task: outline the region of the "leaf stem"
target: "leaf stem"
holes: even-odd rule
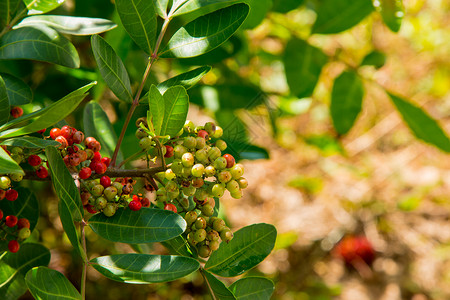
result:
[[[165,158],[162,150],[162,146],[158,138],[155,138],[154,140],[157,146],[160,158],[161,158],[162,166],[164,168],[164,172],[167,168],[165,161]]]
[[[87,267],[88,263],[87,254],[86,242],[85,231],[85,226],[88,224],[83,220],[82,219],[81,226],[81,239],[83,250],[85,254],[86,259],[84,260],[83,261],[83,266],[81,282],[81,291],[82,299],[85,300],[86,281],[87,277]]]

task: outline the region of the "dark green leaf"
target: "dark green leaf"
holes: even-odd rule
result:
[[[211,66],[203,66],[193,70],[180,74],[165,81],[157,85],[158,89],[163,95],[167,89],[173,86],[177,85],[181,85],[187,90],[191,88],[201,80],[203,76],[211,70]]]
[[[252,29],[259,25],[264,19],[266,15],[270,10],[271,9],[273,4],[273,0],[244,0],[241,2],[248,4],[251,9],[249,14],[247,18],[242,26],[243,29]]]
[[[101,75],[107,85],[116,96],[123,101],[131,103],[133,100],[129,77],[125,66],[112,47],[101,37],[97,35],[92,35],[91,42],[94,55],[96,61]]]
[[[269,159],[269,154],[267,150],[258,146],[248,143],[244,141],[236,141],[224,139],[227,143],[228,147],[226,151],[234,156],[237,161],[244,159],[252,160],[261,159]]]
[[[15,188],[18,192],[19,196],[17,200],[13,201],[3,201],[1,208],[5,216],[10,215],[15,215],[18,219],[25,218],[29,220],[30,224],[30,229],[32,232],[38,222],[39,214],[39,203],[35,195],[29,189],[22,187]]]
[[[389,29],[394,32],[398,32],[400,29],[402,21],[404,14],[404,9],[403,5],[402,0],[378,0],[373,3],[377,3],[376,8],[380,13],[384,22]]]
[[[80,222],[83,218],[84,211],[79,192],[70,173],[65,164],[59,152],[55,147],[50,146],[46,148],[46,154],[50,167],[51,177],[54,188],[59,199],[58,209],[63,227],[70,241],[76,250],[82,257],[86,256],[84,252],[81,248],[80,239],[74,222]]]
[[[249,12],[249,6],[241,3],[230,6],[198,18],[178,30],[169,41],[167,46],[161,55],[165,57],[192,57],[200,55],[210,51],[224,43],[230,36],[234,34],[244,21]]]
[[[182,217],[172,212],[159,209],[143,208],[138,211],[132,211],[129,209],[119,209],[113,217],[107,217],[102,214],[96,214],[89,220],[89,224],[93,231],[102,237],[111,241],[126,243],[146,243],[162,241],[171,239],[183,233],[186,227],[186,223]]]
[[[108,118],[108,117],[101,107],[97,102],[91,101],[85,106],[83,118],[83,124],[84,132],[86,136],[91,136],[95,138],[101,143],[102,147],[101,151],[107,153],[109,157],[112,157],[115,147],[117,143],[117,137],[115,133],[114,129]],[[122,152],[119,152],[118,159],[119,161],[123,160]]]
[[[373,66],[377,69],[381,68],[385,63],[386,61],[386,55],[383,53],[376,50],[374,50],[365,56],[361,64],[362,65],[369,65]]]
[[[184,87],[180,86],[174,86],[168,89],[167,89],[163,96],[164,100],[164,119],[161,126],[161,130],[160,135],[164,136],[165,135],[175,136],[182,128],[186,120],[187,115],[189,106],[189,102],[187,93]]]
[[[65,0],[23,0],[26,5],[28,10],[29,10],[28,14],[30,15],[35,14],[42,14],[50,11],[56,8],[62,4]]]
[[[0,148],[0,174],[19,173],[24,174],[23,170],[21,168],[9,155],[1,146]]]
[[[189,257],[162,255],[134,254],[118,254],[120,255],[103,256],[91,260],[89,264],[103,275],[110,279],[121,282],[138,284],[142,284],[164,282],[170,281],[181,278],[197,270],[200,266],[198,261]]]
[[[282,13],[286,13],[297,8],[304,3],[304,0],[274,0],[273,3],[272,11]]]
[[[10,102],[9,97],[7,92],[7,88],[4,80],[2,76],[0,76],[0,125],[2,125],[7,122],[8,122],[10,115]]]
[[[276,230],[274,226],[269,224],[262,223],[250,225],[239,230],[234,234],[234,238],[228,243],[222,243],[217,251],[213,252],[209,259],[205,265],[205,269],[220,276],[227,277],[231,277],[239,275],[252,268],[265,259],[270,253],[275,245],[276,235]]]
[[[170,253],[183,256],[193,256],[193,254],[187,241],[184,237],[180,235],[180,236],[173,238],[173,239],[161,242],[161,244],[167,248],[170,252]]]
[[[274,285],[272,281],[268,279],[261,277],[247,277],[236,281],[229,288],[233,293],[236,297],[237,300],[269,300],[274,290]]]
[[[436,120],[431,117],[423,110],[419,107],[399,97],[389,93],[390,97],[406,123],[416,137],[424,141],[433,145],[446,152],[450,152],[450,141],[447,135],[440,126]]]
[[[33,98],[33,95],[30,87],[21,80],[13,76],[8,74],[3,73],[0,74],[4,81],[6,86],[6,89],[10,103],[10,105],[14,106],[27,104],[31,102]]]
[[[139,0],[116,0],[116,7],[123,25],[128,33],[140,48],[148,54],[152,54],[152,48],[155,42],[157,27],[157,17],[153,1]]]
[[[289,41],[286,47],[283,59],[285,68],[286,78],[292,95],[302,98],[311,96],[318,81],[322,69],[329,59],[321,50],[310,45],[306,42],[302,40],[294,38]]]
[[[112,29],[118,26],[109,20],[105,19],[96,18],[74,17],[70,16],[48,15],[42,15],[40,16],[31,16],[24,19],[18,24],[13,28],[15,29],[28,26],[28,27],[39,26],[47,26],[52,28],[61,33],[75,35],[89,35],[101,33]]]
[[[0,261],[0,295],[2,295],[2,299],[9,300],[17,299],[26,292],[27,288],[26,287],[24,278],[26,273],[32,268],[37,266],[48,265],[50,258],[50,253],[48,249],[39,244],[26,243],[21,245],[17,253],[11,253],[9,252],[5,254]]]
[[[326,34],[332,34],[344,31],[356,25],[357,24],[373,11],[372,0],[338,0],[340,1],[332,0],[324,0],[319,2],[319,5],[317,13],[317,18],[313,26],[312,31],[313,33]]]
[[[157,135],[160,135],[162,126],[164,120],[165,114],[165,102],[163,97],[158,89],[155,85],[152,85],[148,94],[148,98],[149,108],[147,115],[148,122],[150,122],[153,126],[154,133]]]
[[[0,138],[5,138],[19,136],[35,132],[41,129],[46,128],[58,122],[74,111],[85,97],[87,92],[97,82],[93,82],[80,88],[47,107],[29,114],[23,116],[9,122],[0,127]],[[30,123],[23,127],[11,129],[6,131],[5,130],[12,127],[22,126],[32,119]]]
[[[364,93],[364,88],[360,78],[354,71],[345,71],[336,78],[332,89],[330,111],[334,127],[339,134],[346,134],[352,127],[361,110]]]
[[[229,6],[240,1],[234,0],[183,0],[175,1],[174,7],[178,7],[172,15],[173,16],[179,16],[184,14],[191,13],[197,11],[206,10],[204,11],[210,10],[210,6],[215,8],[218,4],[220,8],[224,7],[223,5]]]
[[[218,279],[213,275],[207,271],[205,270],[201,270],[201,271],[204,276],[208,286],[209,287],[211,292],[214,296],[214,299],[227,300],[233,300],[237,299],[230,290],[226,287],[224,283]]]
[[[4,35],[0,41],[0,60],[9,59],[26,59],[42,61],[61,65],[72,68],[78,68],[80,64],[79,56],[75,48],[68,39],[61,35],[53,29],[45,26],[36,26],[34,27],[25,27],[10,31]]]
[[[21,0],[0,0],[0,27],[4,27],[5,25],[10,24],[11,21],[14,15],[17,10]]]
[[[47,139],[45,140],[41,138],[34,137],[28,136],[23,136],[25,137],[21,137],[13,138],[0,142],[0,145],[15,146],[25,148],[38,149],[42,149],[48,146],[50,146],[59,147],[60,143],[53,140]]]
[[[46,299],[50,300],[65,299],[77,299],[81,300],[82,296],[67,278],[61,273],[55,270],[45,267],[35,267],[27,272],[26,277],[26,283],[31,293],[35,299]]]

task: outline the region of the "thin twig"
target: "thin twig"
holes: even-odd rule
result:
[[[83,220],[82,219],[81,226],[81,239],[83,250],[85,254],[86,259],[83,262],[83,266],[81,282],[81,291],[82,299],[84,300],[85,298],[86,285],[87,273],[87,267],[88,263],[87,254],[86,240],[85,233],[85,226],[88,224]]]

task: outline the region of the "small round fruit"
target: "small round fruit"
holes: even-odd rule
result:
[[[107,166],[103,163],[99,161],[100,162],[96,162],[94,166],[94,171],[98,174],[104,174],[106,172],[107,168]]]
[[[0,209],[0,220],[2,220],[4,215],[3,211]]]
[[[151,138],[147,136],[148,137],[141,138],[139,142],[139,145],[141,149],[146,150],[150,149],[152,146],[152,142]]]
[[[117,209],[115,205],[110,203],[109,202],[103,210],[103,214],[108,217],[110,217],[114,215]]]
[[[191,185],[195,188],[201,188],[204,184],[204,180],[201,178],[195,178],[192,180],[192,184]]]
[[[226,159],[227,163],[226,168],[230,168],[234,166],[235,165],[235,161],[234,157],[230,154],[225,154],[222,156]]]
[[[115,187],[117,191],[117,195],[121,195],[123,186],[120,182],[113,182],[112,185],[112,187]]]
[[[189,196],[193,196],[195,194],[196,188],[193,186],[191,185],[187,187],[183,187],[182,190],[183,194],[189,197]]]
[[[206,228],[207,223],[205,219],[206,218],[200,217],[198,217],[195,222],[194,224],[196,229],[202,229]],[[205,235],[206,237],[206,233],[205,231]]]
[[[19,251],[20,246],[18,242],[19,241],[14,240],[10,240],[12,241],[9,241],[8,245],[8,249],[11,253],[15,253]]]
[[[212,216],[214,213],[214,209],[211,205],[207,204],[205,204],[201,209],[202,214],[208,217]]]
[[[204,165],[202,164],[196,164],[192,167],[191,172],[194,177],[202,177],[204,173],[205,169]]]
[[[0,189],[6,189],[10,187],[11,183],[11,181],[9,177],[5,176],[1,176],[0,179]]]
[[[215,142],[215,146],[218,148],[220,148],[218,149],[222,151],[226,150],[227,146],[227,143],[223,140],[218,140]]]
[[[187,119],[183,127],[187,132],[193,132],[195,127],[194,123],[192,121],[188,120]]]
[[[208,177],[214,176],[216,173],[216,169],[212,166],[210,165],[206,167],[205,170],[205,175]]]
[[[16,226],[16,225],[18,221],[17,217],[13,215],[10,215],[5,218],[5,223],[8,227],[12,227]]]
[[[216,170],[222,170],[226,168],[227,164],[227,162],[225,158],[223,157],[219,157],[214,161],[213,165]]]
[[[140,200],[142,207],[150,207],[150,200],[147,198],[145,197],[141,199]]]
[[[219,126],[216,126],[216,129],[214,135],[211,137],[215,138],[219,138],[222,137],[223,133],[223,129]]]
[[[233,236],[234,236],[232,231],[228,228],[226,228],[226,229],[220,232],[220,234],[221,240],[227,243],[232,240]]]
[[[28,158],[28,163],[32,166],[37,166],[41,164],[41,158],[37,155],[30,155]]]
[[[87,167],[83,167],[80,171],[79,173],[79,177],[84,180],[90,177],[92,173],[92,170],[91,169]]]
[[[206,141],[205,139],[201,137],[197,137],[196,139],[195,137],[196,143],[195,148],[198,149],[203,149],[206,145]]]
[[[238,192],[240,188],[238,182],[236,180],[233,180],[229,181],[226,185],[227,190],[231,193],[233,193]]]
[[[18,192],[17,191],[13,189],[10,189],[6,191],[5,198],[10,201],[14,201],[17,200],[18,196]]]
[[[200,188],[196,190],[195,194],[195,198],[202,201],[204,200],[208,197],[208,193],[207,193],[206,189],[202,188]]]
[[[176,175],[180,175],[182,171],[183,167],[183,165],[181,161],[182,160],[176,159],[172,162],[171,168],[172,170]]]
[[[133,191],[133,185],[131,183],[127,183],[122,187],[122,191],[121,193],[125,195],[128,195],[132,193]]]
[[[91,214],[93,214],[97,213],[97,212],[94,207],[93,205],[89,204],[86,206],[86,210]]]
[[[91,193],[92,195],[97,197],[102,195],[104,190],[104,187],[102,185],[98,184],[96,184],[93,188],[92,186]]]
[[[172,200],[178,197],[180,193],[178,189],[176,191],[172,192],[168,192],[167,195],[170,198],[168,199],[172,199]]]
[[[213,222],[213,226],[212,226],[214,230],[220,233],[221,232],[226,228],[226,226],[225,222],[221,219],[217,219]]]
[[[228,171],[223,171],[219,173],[217,177],[218,180],[223,183],[226,183],[231,180],[232,177],[230,172]]]
[[[173,212],[176,213],[177,213],[177,209],[175,205],[171,203],[168,203],[164,205],[164,210],[168,210]]]
[[[142,205],[140,201],[138,200],[133,200],[129,203],[128,207],[133,211],[137,211],[141,209]]]
[[[208,162],[208,153],[205,149],[201,149],[196,151],[195,156],[196,160],[202,162]]]
[[[82,131],[78,131],[74,133],[72,138],[74,143],[77,144],[81,144],[84,140],[85,136],[83,132]]]
[[[168,180],[173,180],[176,176],[176,175],[173,171],[172,169],[167,169],[165,172],[165,178]]]
[[[50,136],[53,140],[57,139],[55,138],[61,135],[61,130],[58,128],[52,128],[50,131]]]
[[[31,234],[31,232],[29,228],[22,228],[21,230],[20,228],[18,235],[19,239],[24,240],[28,238]]]
[[[23,175],[20,173],[11,173],[9,176],[12,181],[19,182],[23,179]]]
[[[182,162],[184,167],[192,167],[194,163],[194,157],[192,153],[188,152],[187,152],[182,155]]]
[[[213,136],[215,132],[216,128],[216,125],[212,122],[206,122],[204,126],[204,130],[208,132],[207,133],[211,136]]]
[[[24,218],[20,218],[17,223],[18,229],[26,228],[30,228],[30,223],[28,219]]]
[[[143,129],[142,128],[138,128],[135,133],[136,138],[140,139],[139,140],[145,137],[148,137],[148,133]]]
[[[231,197],[235,199],[239,199],[242,198],[243,194],[242,190],[236,190],[238,191],[230,192]]]
[[[94,141],[90,143],[86,146],[90,149],[95,152],[99,152],[101,150],[101,146],[100,142],[96,141]]]
[[[186,136],[188,137],[185,137],[183,142],[183,146],[189,149],[195,148],[196,144],[196,140],[195,137],[190,136]]]
[[[197,137],[201,137],[205,139],[209,139],[209,135],[207,131],[202,129],[203,130],[199,130],[197,134],[199,136]]]
[[[10,111],[10,113],[13,118],[17,118],[22,116],[23,114],[23,109],[20,107],[12,107]]]
[[[197,219],[198,215],[197,215],[196,211],[192,210],[194,211],[188,211],[185,215],[184,219],[185,219],[188,226],[192,225]]]
[[[117,194],[117,190],[116,187],[112,186],[108,186],[110,187],[105,188],[103,193],[105,197],[108,201],[113,201],[115,198]]]
[[[237,181],[238,183],[240,188],[243,189],[247,187],[248,186],[248,182],[247,179],[246,179],[243,177],[239,178]]]
[[[206,258],[210,256],[212,251],[211,250],[209,246],[207,245],[202,245],[198,250],[198,255],[203,258]]]
[[[66,125],[61,128],[61,134],[64,138],[68,139],[72,138],[73,134],[73,130],[70,126]]]
[[[173,147],[169,145],[165,145],[166,151],[166,153],[164,155],[165,158],[169,158],[173,156],[174,154],[174,149]]]
[[[212,162],[214,162],[217,158],[221,156],[221,151],[216,147],[211,147],[208,151],[208,159]]]
[[[109,176],[102,176],[100,179],[100,184],[105,188],[109,187],[111,184],[111,180]]]
[[[178,185],[177,183],[173,181],[168,181],[165,187],[165,188],[167,192],[176,192],[174,191],[178,190]]]
[[[205,229],[201,228],[197,230],[194,233],[194,239],[196,242],[200,242],[204,241],[206,237],[206,233]]]
[[[98,210],[101,210],[105,208],[107,204],[107,199],[103,197],[99,197],[96,199],[95,206]]]
[[[102,157],[101,160],[102,164],[103,163],[108,167],[110,165],[111,159],[112,158],[106,157]]]
[[[43,166],[40,166],[36,171],[36,175],[40,178],[42,179],[47,178],[49,173],[48,174],[48,170]]]
[[[239,179],[244,173],[244,169],[242,165],[240,164],[236,164],[230,169],[230,173],[231,173],[233,179]]]
[[[220,242],[217,240],[212,240],[214,241],[210,241],[209,246],[211,250],[212,251],[216,251],[219,247],[220,246]]]
[[[59,149],[63,149],[68,147],[68,145],[69,145],[67,140],[64,136],[60,135],[56,137],[55,140],[56,141],[60,143],[60,145]]]
[[[183,154],[187,152],[186,146],[185,148],[183,145],[176,145],[174,148],[174,157],[180,159],[183,155]]]

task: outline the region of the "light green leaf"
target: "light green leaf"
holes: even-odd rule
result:
[[[2,295],[2,299],[8,300],[17,299],[26,292],[27,288],[26,287],[24,278],[27,272],[32,268],[37,266],[48,265],[50,258],[50,253],[48,249],[39,244],[26,243],[21,245],[17,253],[11,253],[9,252],[5,254],[0,261],[0,295]]]
[[[179,215],[169,211],[159,209],[143,208],[138,211],[132,211],[129,209],[119,209],[113,217],[107,217],[100,213],[93,216],[89,221],[89,225],[97,234],[106,239],[114,242],[131,243],[131,244],[157,242],[171,239],[183,233],[186,227],[186,221]]]
[[[11,21],[18,9],[21,4],[22,0],[0,0],[0,27],[4,27],[6,25],[10,24]]]
[[[398,32],[400,29],[402,21],[404,14],[404,9],[403,5],[402,0],[381,0],[373,2],[379,4],[375,8],[381,15],[384,22],[389,29],[394,32]]]
[[[385,63],[386,61],[386,55],[383,53],[376,50],[373,51],[366,55],[361,63],[361,66],[366,65],[374,66],[377,69],[381,68]]]
[[[145,284],[172,281],[183,277],[197,270],[200,266],[198,261],[188,257],[164,255],[132,254],[118,254],[120,255],[103,256],[91,260],[89,264],[103,275],[110,279],[121,282],[136,284]]]
[[[54,103],[42,109],[15,119],[7,123],[0,127],[0,139],[24,135],[35,132],[41,129],[46,128],[58,122],[74,111],[86,96],[87,91],[97,82],[93,82],[82,87],[71,93]],[[24,127],[15,128],[8,130],[8,128],[22,126]]]
[[[236,297],[237,300],[269,300],[274,290],[274,285],[272,281],[266,278],[260,277],[247,277],[238,280],[232,284],[229,288],[233,293]]]
[[[161,130],[160,135],[164,136],[165,135],[175,136],[179,132],[183,126],[186,120],[187,115],[189,106],[189,102],[187,93],[183,86],[175,86],[166,90],[163,96],[164,100],[164,119],[161,126]]]
[[[360,78],[354,71],[345,71],[335,79],[331,95],[330,113],[332,118],[334,127],[339,134],[346,134],[352,127],[361,110],[364,93],[364,88]]]
[[[33,94],[31,88],[21,80],[11,75],[4,73],[0,74],[3,79],[6,86],[6,89],[10,103],[10,105],[14,106],[27,104],[31,102],[33,98]],[[0,114],[1,116],[1,111]]]
[[[60,6],[66,0],[23,0],[28,10],[28,15],[38,14],[42,14],[50,11]]]
[[[40,267],[36,267],[28,271],[26,275],[26,283],[31,293],[35,299],[57,300],[68,299],[81,300],[82,296],[67,278],[61,273],[55,270],[42,266]]]
[[[97,35],[92,35],[91,42],[94,55],[96,61],[101,75],[105,82],[114,94],[120,99],[126,102],[131,103],[133,100],[129,77],[126,68],[122,61],[111,46],[101,37]]]
[[[59,200],[58,210],[59,210],[60,217],[64,230],[75,249],[83,257],[85,257],[85,253],[81,248],[80,239],[74,222],[80,222],[83,218],[84,212],[83,207],[78,189],[58,150],[54,147],[48,146],[45,151],[50,167],[51,177],[54,188]]]
[[[160,93],[164,94],[167,89],[173,86],[177,85],[181,85],[187,90],[189,89],[199,82],[203,77],[203,76],[211,70],[211,66],[203,66],[193,70],[180,74],[165,81],[158,84],[157,86]]]
[[[225,284],[213,275],[207,271],[202,269],[201,271],[213,296],[214,299],[227,300],[235,300],[237,299],[233,294],[225,285]]]
[[[450,152],[450,139],[435,119],[431,117],[423,110],[419,107],[399,97],[389,93],[389,96],[406,123],[417,138],[433,145],[446,152]]]
[[[21,168],[9,155],[1,146],[0,148],[0,174],[19,173],[24,174],[23,170]]]
[[[75,48],[68,39],[61,35],[53,29],[45,26],[36,26],[34,27],[25,27],[10,31],[4,35],[0,42],[0,60],[9,59],[26,59],[42,61],[57,64],[71,68],[78,68],[80,64],[79,56]]]
[[[182,27],[172,36],[163,52],[160,54],[164,57],[176,57],[180,58],[197,56],[203,54],[212,50],[219,46],[227,40],[233,35],[245,20],[249,12],[249,7],[245,4],[241,3],[230,6],[200,17]]]
[[[13,28],[15,29],[23,27],[45,26],[50,27],[61,33],[75,35],[89,35],[101,33],[117,27],[118,26],[109,20],[97,18],[76,17],[70,16],[48,15],[41,15],[39,16],[31,16],[24,19]]]
[[[274,247],[276,238],[276,230],[274,226],[269,224],[261,223],[247,226],[239,230],[234,234],[234,238],[228,243],[222,243],[217,251],[213,252],[209,259],[205,265],[205,269],[217,275],[224,277],[233,277],[242,274],[255,266],[265,259],[270,253]]]
[[[148,94],[148,98],[149,108],[147,115],[148,122],[152,124],[155,135],[160,135],[162,126],[164,119],[165,115],[164,110],[165,112],[165,101],[163,97],[158,89],[155,85],[152,85]]]
[[[7,122],[8,122],[10,115],[10,103],[5,82],[2,76],[0,76],[0,125],[2,125]]]
[[[141,0],[116,0],[116,7],[123,25],[126,30],[138,46],[148,54],[152,54],[152,48],[155,42],[156,38],[157,24],[156,13],[153,1]]]
[[[155,8],[159,16],[160,16],[163,18],[165,18],[167,15],[167,9],[169,0],[153,0],[154,2]]]
[[[97,102],[91,101],[85,106],[83,118],[83,124],[84,132],[86,136],[91,136],[95,138],[101,143],[102,147],[101,151],[108,154],[110,158],[113,155],[117,141],[117,137],[113,127],[109,120],[108,116]],[[123,160],[123,156],[120,150],[119,152],[118,157],[119,161]]]
[[[372,0],[338,0],[340,1],[332,0],[324,0],[319,2],[318,6],[317,17],[312,29],[312,33],[327,34],[332,34],[344,31],[356,25],[373,11]]]
[[[1,142],[0,141],[0,145],[15,146],[24,148],[37,149],[43,149],[48,146],[60,147],[60,143],[50,139],[45,139],[34,137],[29,136],[25,136],[23,137],[12,138]]]
[[[306,42],[302,40],[294,38],[289,41],[286,47],[283,58],[287,82],[289,86],[292,95],[294,95],[299,98],[303,98],[311,96],[317,83],[323,67],[327,63],[328,58],[321,50],[310,45]]]
[[[174,6],[179,6],[178,7],[172,15],[173,16],[178,16],[196,11],[201,10],[209,10],[212,5],[214,7],[219,4],[221,9],[224,5],[228,6],[232,4],[240,2],[241,1],[233,0],[180,0],[182,1],[178,1],[179,5],[175,2]]]

